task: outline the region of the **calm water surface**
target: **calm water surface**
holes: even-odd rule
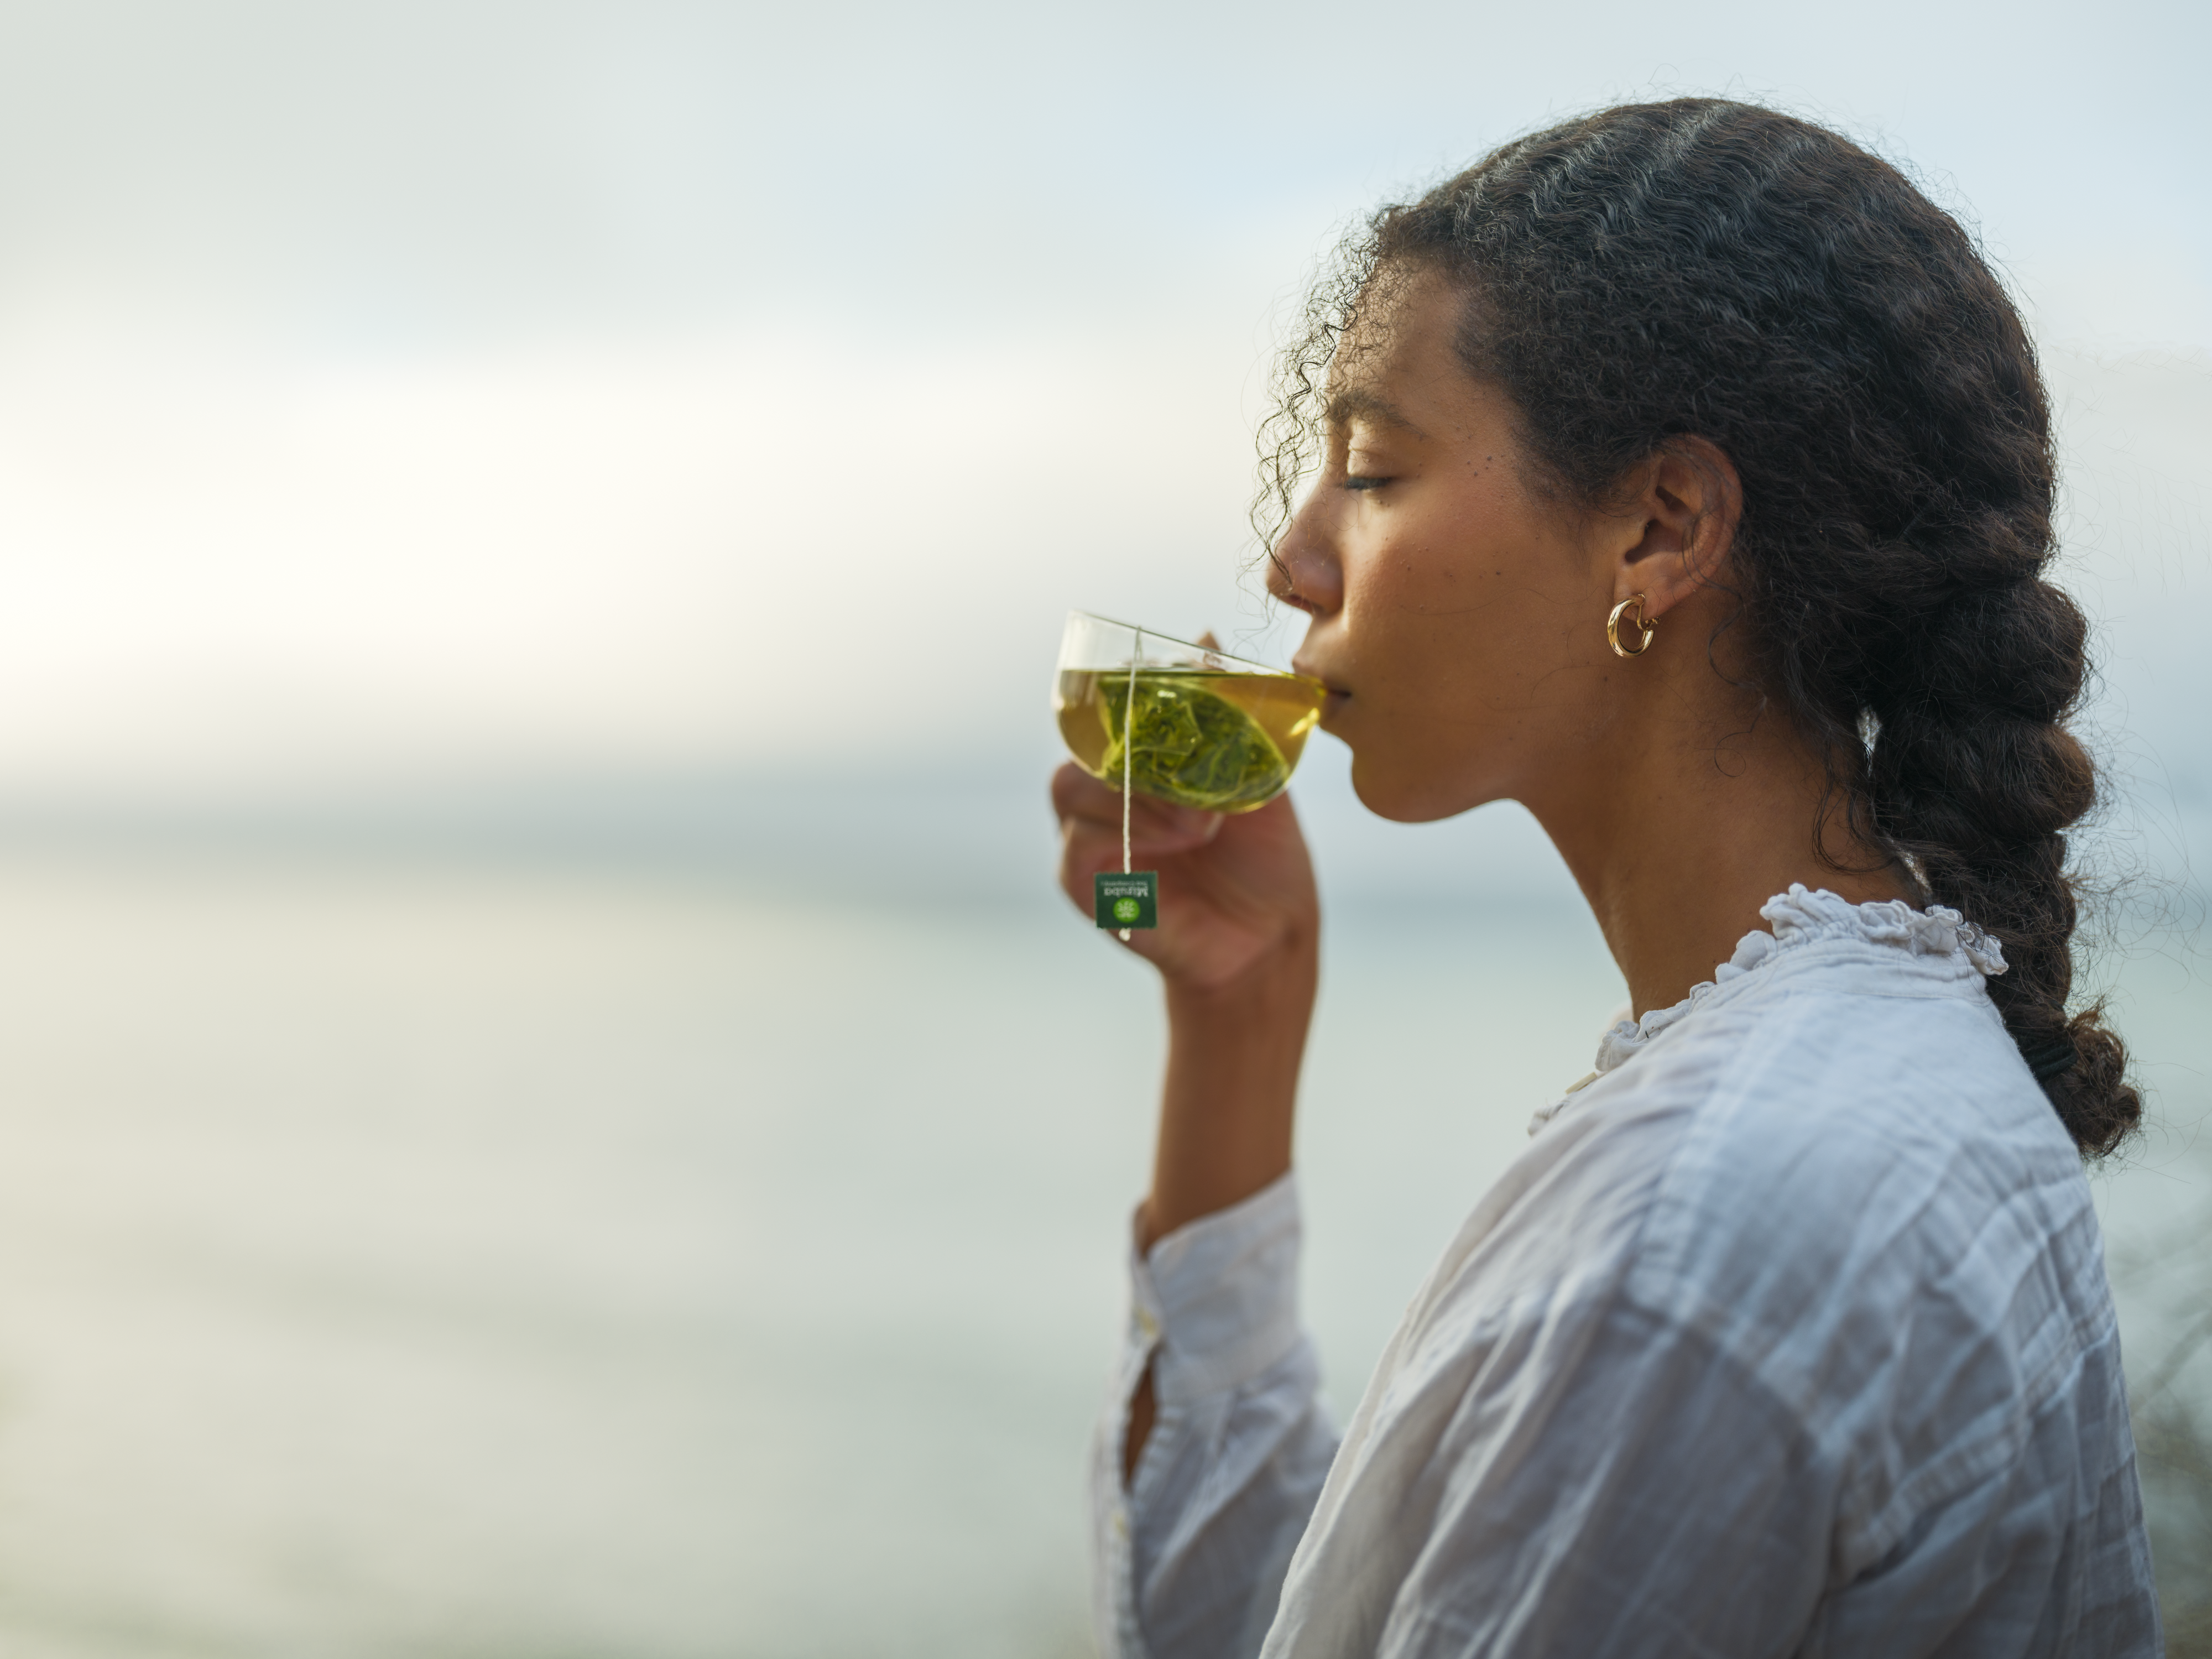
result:
[[[1074,1656],[1088,1652],[1080,1494],[1084,1446],[1120,1316],[1119,1239],[1142,1177],[1160,1035],[1147,981],[1051,900],[864,906],[765,897],[704,877],[18,852],[0,866],[0,1649],[36,1659],[340,1656]],[[1530,1109],[1583,1070],[1620,984],[1587,918],[1554,904],[1340,907],[1313,1054],[1302,1147],[1310,1212],[1309,1301],[1337,1401],[1348,1407],[1406,1297],[1475,1194],[1519,1149]],[[2187,1130],[2212,1109],[2195,1045],[2212,1012],[2202,980],[2152,957],[2130,969],[2130,1018],[2174,1124],[2136,1170],[2101,1182],[2137,1353],[2186,1317],[2210,1179]]]

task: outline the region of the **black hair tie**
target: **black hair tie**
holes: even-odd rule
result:
[[[2020,1053],[2039,1084],[2070,1070],[2080,1059],[2079,1050],[2070,1036],[2062,1034],[2033,1048],[2022,1048]]]

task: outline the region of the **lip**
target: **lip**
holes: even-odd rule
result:
[[[1318,671],[1295,655],[1291,664],[1294,672],[1322,685],[1325,694],[1319,723],[1325,728],[1328,727],[1352,701],[1352,693],[1324,673]]]

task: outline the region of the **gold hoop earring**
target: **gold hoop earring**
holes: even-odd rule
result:
[[[1616,655],[1625,659],[1640,656],[1650,647],[1656,628],[1656,618],[1647,619],[1644,614],[1645,594],[1637,593],[1616,605],[1608,616],[1606,629],[1608,644]],[[1631,606],[1635,607],[1636,614],[1632,621],[1639,634],[1638,642],[1632,650],[1623,645],[1619,633],[1622,617]]]

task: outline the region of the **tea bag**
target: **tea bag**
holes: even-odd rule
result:
[[[1208,676],[1153,670],[1139,677],[1133,673],[1123,696],[1103,705],[1109,743],[1102,771],[1123,773],[1129,786],[1176,804],[1220,812],[1263,802],[1284,787],[1291,764],[1257,720],[1206,684]]]
[[[1134,928],[1157,928],[1158,872],[1132,871],[1131,812],[1136,743],[1122,742],[1121,748],[1122,781],[1122,871],[1117,878],[1103,872],[1094,877],[1094,920],[1098,927],[1117,927],[1121,939],[1127,943]],[[1142,629],[1137,629],[1125,692],[1124,707],[1133,706],[1136,702],[1139,667],[1142,656]]]

